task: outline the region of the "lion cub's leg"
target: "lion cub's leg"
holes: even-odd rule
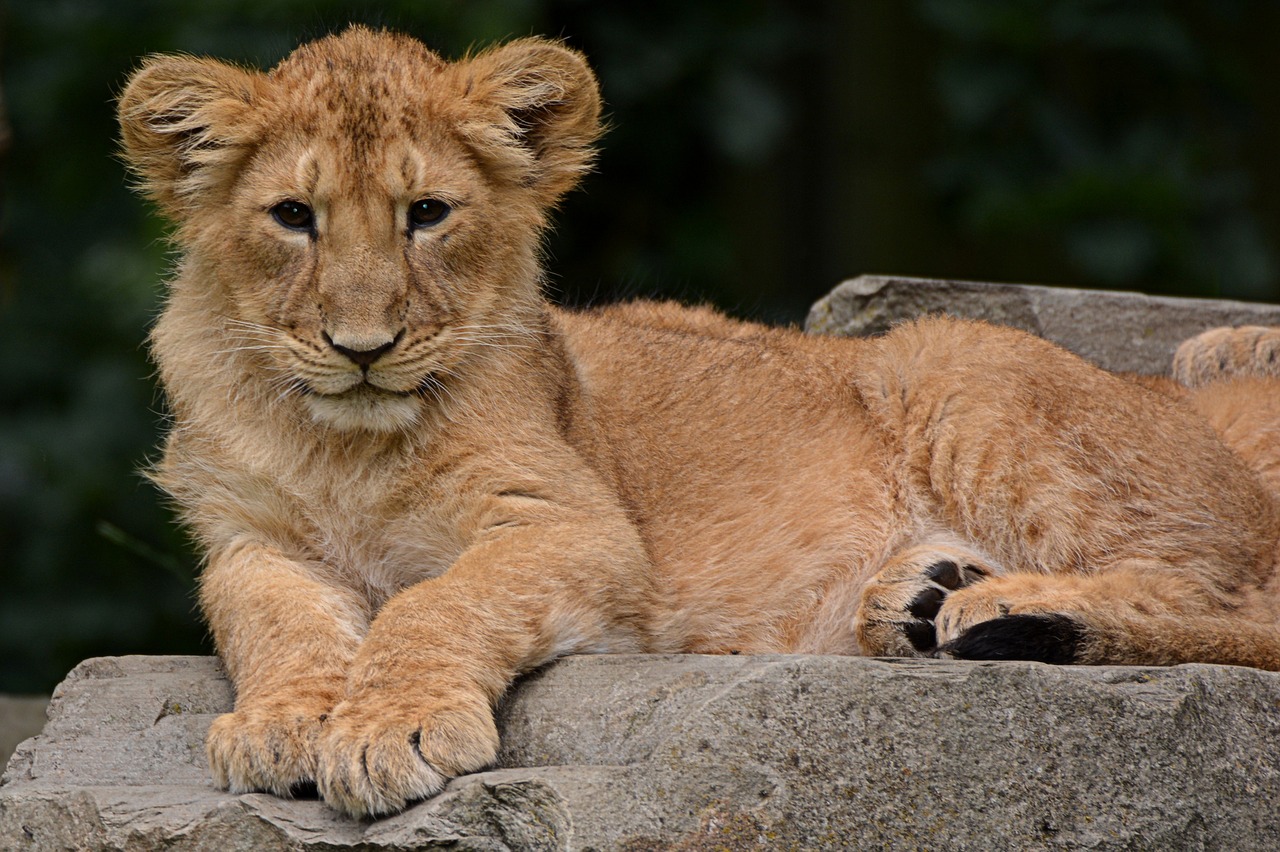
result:
[[[1169,665],[1191,662],[1213,662],[1280,670],[1280,636],[1273,619],[1261,620],[1246,609],[1229,609],[1202,585],[1179,576],[1178,567],[1146,563],[1136,558],[1091,575],[1053,575],[1009,574],[952,594],[935,617],[940,644],[937,655],[962,659],[1018,659],[1062,664]]]
[[[944,544],[926,544],[910,548],[892,557],[864,589],[854,620],[855,635],[862,653],[872,656],[916,656],[933,652],[938,646],[934,620],[948,595],[987,577],[994,572],[986,560],[963,548]]]
[[[348,670],[368,625],[360,603],[350,593],[318,580],[304,565],[289,559],[272,547],[243,540],[213,554],[201,578],[200,598],[220,655],[237,691],[234,710],[215,719],[207,735],[207,755],[215,784],[236,793],[264,791],[287,797],[313,786],[318,773],[318,745],[325,719],[343,696]]]
[[[348,669],[343,699],[329,714],[318,747],[317,789],[328,804],[353,816],[387,815],[440,790],[450,777],[482,769],[497,757],[499,742],[492,706],[515,677],[568,652],[633,652],[646,648],[648,619],[660,599],[638,532],[618,507],[591,483],[567,453],[559,457],[560,491],[549,481],[543,493],[571,494],[593,508],[589,512],[565,499],[565,509],[549,499],[522,496],[506,510],[521,523],[496,523],[443,574],[397,592],[378,612]]]
[[[1172,634],[1156,635],[1163,620],[1188,621],[1225,612],[1209,589],[1180,575],[1176,567],[1133,559],[1087,575],[1011,574],[993,579],[981,589],[960,590],[943,604],[936,618],[940,655],[976,659],[1028,659],[1054,663],[1169,664],[1189,661],[1198,655],[1190,648],[1169,647]]]
[[[1187,387],[1198,387],[1216,381],[1244,376],[1280,378],[1280,327],[1245,326],[1236,328],[1227,327],[1211,329],[1183,342],[1176,351],[1173,363],[1173,377]]]
[[[881,424],[895,463],[893,485],[911,516],[926,519],[991,555],[1001,574],[948,591],[934,618],[939,646],[957,656],[1104,663],[1161,663],[1196,660],[1280,667],[1280,633],[1244,614],[1270,575],[1280,524],[1277,508],[1259,480],[1189,407],[1093,367],[1057,347],[1019,331],[936,318],[900,327],[869,346],[853,377],[869,413]],[[912,598],[905,608],[928,612]]]

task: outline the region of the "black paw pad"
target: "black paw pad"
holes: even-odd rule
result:
[[[941,560],[925,569],[924,576],[934,584],[925,588],[908,604],[907,611],[917,620],[903,623],[902,630],[915,650],[924,653],[934,651],[937,647],[934,621],[944,602],[948,593],[970,585],[983,576],[984,572],[971,565],[960,566],[955,561]]]
[[[944,591],[935,587],[928,587],[918,594],[909,605],[908,610],[915,618],[930,621],[934,619],[938,613],[946,596]]]
[[[1081,624],[1068,616],[1056,614],[1021,614],[1005,616],[977,624],[957,638],[938,649],[940,653],[959,659],[982,660],[1013,660],[1036,661],[1054,664],[1070,664],[1078,662],[1086,633]]]
[[[926,569],[925,576],[931,580],[950,590],[956,590],[962,586],[964,579],[962,571],[955,562],[947,560],[935,563]]]
[[[947,590],[954,591],[972,584],[985,576],[986,572],[976,566],[969,564],[959,565],[955,562],[950,560],[943,560],[929,566],[924,573],[927,578]]]
[[[922,653],[927,653],[935,650],[937,646],[935,624],[931,621],[915,621],[903,623],[902,629],[914,649]]]

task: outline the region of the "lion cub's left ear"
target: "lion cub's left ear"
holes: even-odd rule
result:
[[[595,152],[592,146],[603,130],[600,120],[601,100],[596,78],[581,54],[558,43],[531,37],[496,47],[458,65],[464,99],[482,111],[462,123],[460,129],[496,176],[533,189],[542,204],[549,206],[574,187],[593,162]]]

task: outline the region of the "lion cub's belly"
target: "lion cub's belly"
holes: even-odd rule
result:
[[[644,329],[612,334],[592,328],[591,352],[574,352],[589,403],[592,452],[635,518],[669,599],[670,611],[656,631],[672,650],[699,652],[774,652],[857,653],[851,622],[861,589],[909,527],[888,486],[887,452],[835,358],[787,345],[789,338],[730,340]]]
[[[660,632],[679,641],[682,650],[711,653],[746,652],[858,653],[852,620],[862,590],[899,538],[882,481],[850,465],[839,465],[843,475],[805,463],[836,464],[838,460],[794,458],[797,476],[770,481],[767,475],[744,482],[702,480],[696,494],[676,494],[670,489],[641,516],[640,527],[662,581],[671,592],[671,614]]]

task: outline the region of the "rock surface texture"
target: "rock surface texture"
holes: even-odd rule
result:
[[[202,740],[213,717],[231,708],[232,691],[213,659],[198,657],[103,658],[84,662],[57,688],[43,734],[19,746],[0,782],[0,849],[340,850],[344,849],[621,850],[847,849],[1280,849],[1280,674],[1228,667],[1122,668],[1051,667],[1039,664],[807,657],[608,656],[568,658],[522,680],[507,695],[499,714],[504,746],[496,769],[454,780],[442,794],[392,818],[360,823],[340,816],[320,802],[217,792],[210,783]],[[807,326],[818,333],[869,334],[919,314],[943,312],[1015,325],[1047,337],[1108,368],[1148,373],[1166,372],[1176,343],[1214,324],[1280,324],[1280,307],[1028,287],[864,277],[844,284],[814,307]]]
[[[1135,293],[1092,291],[1064,288],[869,276],[843,282],[811,308],[805,328],[814,333],[855,336],[882,333],[898,322],[929,314],[946,314],[1013,326],[1042,336],[1108,369],[1154,375],[1167,373],[1177,344],[1204,330],[1221,325],[1280,325],[1280,305],[1146,296]]]
[[[209,783],[202,738],[214,715],[231,708],[231,690],[212,657],[99,658],[78,666],[56,692],[45,733],[18,748],[0,787],[0,849],[479,849],[818,849],[822,848],[1051,849],[1280,849],[1280,675],[1233,667],[1118,668],[825,657],[602,656],[568,658],[525,679],[511,691],[499,713],[505,741],[498,769],[454,780],[443,794],[396,817],[364,823],[342,818],[321,803],[217,792]]]

